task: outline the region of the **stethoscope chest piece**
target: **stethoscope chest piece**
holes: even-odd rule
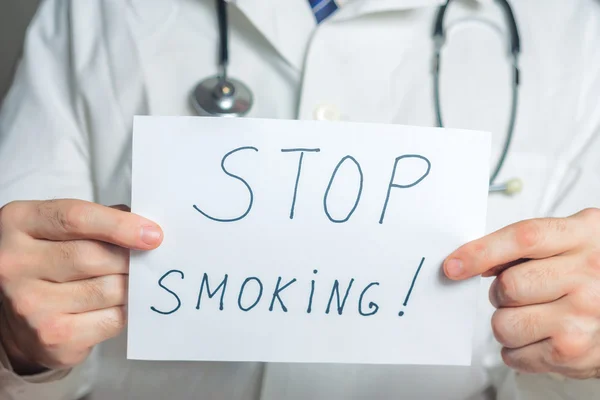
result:
[[[252,107],[253,101],[253,97],[249,88],[240,81],[229,77],[225,79],[219,76],[214,76],[201,81],[194,89],[191,96],[192,105],[197,113],[202,116],[239,117],[246,115]]]

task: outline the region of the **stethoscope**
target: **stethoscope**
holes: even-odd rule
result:
[[[251,90],[242,82],[227,75],[227,69],[229,58],[227,0],[216,0],[216,5],[219,33],[219,73],[215,76],[208,77],[197,84],[191,95],[192,104],[197,113],[202,116],[235,117],[243,117],[249,112],[253,104],[253,96]],[[510,36],[510,48],[513,70],[511,111],[508,129],[501,154],[491,174],[489,192],[511,195],[521,192],[523,185],[521,179],[512,179],[502,183],[496,183],[497,178],[505,163],[513,137],[516,119],[520,80],[518,62],[520,51],[520,37],[513,11],[507,0],[494,0],[499,4],[505,15],[508,24]],[[444,27],[446,12],[452,0],[448,0],[438,9],[433,36],[434,44],[434,66],[433,70],[434,88],[434,98],[437,126],[443,127],[440,96],[440,75],[442,59],[442,50],[445,43],[446,31]]]
[[[241,117],[247,114],[250,110],[253,104],[253,96],[251,91],[245,84],[238,80],[228,76],[227,69],[229,58],[229,50],[227,4],[227,0],[216,0],[216,4],[219,32],[219,73],[215,76],[208,77],[200,82],[194,89],[191,96],[192,104],[198,114],[202,116],[237,117]]]

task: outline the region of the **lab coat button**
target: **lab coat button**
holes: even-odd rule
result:
[[[336,106],[328,104],[323,104],[316,107],[314,111],[314,119],[322,121],[336,121],[341,119],[341,114],[339,110]]]

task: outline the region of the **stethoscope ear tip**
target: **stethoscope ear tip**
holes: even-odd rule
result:
[[[505,193],[508,195],[513,195],[521,193],[524,185],[522,180],[518,178],[515,178],[510,180],[506,183],[507,187]]]
[[[521,193],[523,190],[524,185],[523,181],[519,178],[514,178],[500,184],[494,184],[490,185],[489,192],[492,193],[501,193],[506,195],[511,196]]]

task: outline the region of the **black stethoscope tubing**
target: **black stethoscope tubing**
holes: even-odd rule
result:
[[[520,190],[520,181],[514,180],[496,186],[495,182],[505,163],[514,134],[518,105],[518,98],[520,82],[520,73],[518,64],[521,47],[520,37],[517,23],[512,8],[507,0],[495,0],[502,9],[505,15],[510,35],[510,51],[512,59],[513,78],[511,83],[512,89],[512,97],[509,124],[501,154],[491,174],[490,181],[490,192],[505,192],[510,191],[512,185],[517,187],[513,188]],[[445,43],[446,35],[444,27],[444,22],[447,10],[452,0],[447,0],[446,3],[439,8],[436,16],[433,35],[434,43],[434,67],[433,71],[434,79],[434,100],[437,123],[439,127],[444,127],[442,116],[440,96],[440,83],[441,57],[443,47]]]
[[[227,4],[226,0],[216,0],[216,5],[219,36],[219,53],[218,57],[219,73],[200,82],[194,89],[191,97],[192,105],[199,115],[230,117],[241,117],[246,115],[253,106],[253,96],[251,90],[242,82],[227,75],[227,69],[229,61],[229,46]],[[499,184],[495,182],[505,164],[513,138],[517,114],[520,80],[520,73],[518,64],[521,47],[519,31],[513,10],[507,0],[495,0],[501,7],[506,17],[510,35],[510,52],[512,57],[513,77],[511,84],[512,88],[512,99],[509,124],[501,154],[491,174],[489,182],[491,193],[496,192],[511,194],[520,192],[522,184],[520,180],[515,179]],[[442,50],[445,44],[446,34],[444,23],[447,10],[452,0],[447,0],[445,4],[439,7],[435,20],[433,36],[434,44],[434,65],[433,72],[435,113],[438,127],[444,127],[441,108],[440,93],[440,75],[442,59]]]

